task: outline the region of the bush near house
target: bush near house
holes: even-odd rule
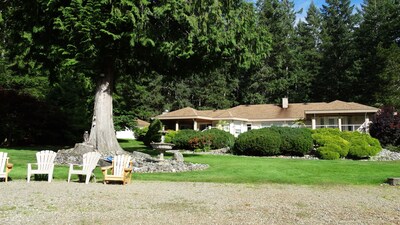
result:
[[[203,132],[191,130],[182,130],[178,131],[172,139],[172,143],[175,143],[175,148],[182,149],[192,150],[199,149],[218,149],[226,147],[232,148],[234,143],[234,139],[235,139],[233,135],[225,131],[217,129],[211,129]]]
[[[239,136],[235,143],[234,152],[236,154],[243,155],[264,156],[277,155],[281,154],[301,156],[308,153],[312,149],[313,145],[313,141],[311,137],[311,131],[306,128],[273,127],[269,128],[266,128],[254,130],[249,131],[240,135]]]
[[[251,130],[247,132],[240,134],[235,143],[233,151],[234,154],[242,155],[261,156],[269,156],[276,155],[280,154],[280,147],[282,142],[281,137],[279,133],[271,129],[267,128],[263,128],[261,129]]]
[[[348,152],[348,157],[353,158],[363,158],[376,155],[376,154],[380,152],[382,148],[378,140],[374,138],[367,134],[363,134],[358,132],[352,132],[344,131],[346,132],[342,132],[341,137],[348,141],[350,143],[349,154]]]
[[[313,147],[313,140],[311,136],[311,130],[307,128],[301,128],[279,127],[272,127],[268,128],[280,134],[282,142],[280,148],[281,153],[287,155],[302,156],[310,152]]]
[[[201,133],[211,136],[211,149],[217,149],[226,148],[224,147],[232,148],[234,145],[235,141],[235,137],[231,134],[228,132],[218,129],[209,129]]]
[[[370,132],[371,136],[378,139],[382,145],[387,146],[400,146],[400,113],[398,113],[394,107],[383,107],[375,114],[370,127]]]
[[[319,156],[323,159],[337,159],[341,157],[343,158],[346,157],[356,159],[368,157],[375,155],[382,149],[378,140],[374,138],[367,134],[363,134],[358,132],[350,132],[346,131],[342,132],[338,129],[326,128],[321,129],[313,130],[312,139],[313,137],[315,145],[317,148],[317,152]]]
[[[172,140],[172,143],[175,144],[175,148],[177,149],[194,150],[189,142],[189,140],[199,136],[199,132],[194,130],[186,129],[188,130],[179,130],[176,134]]]
[[[347,140],[343,139],[340,135],[340,130],[331,128],[323,128],[321,129],[313,130],[312,138],[313,138],[315,146],[317,147],[317,153],[321,159],[337,159],[341,157],[343,158],[347,156],[349,151],[350,144]],[[334,152],[338,154],[328,153],[329,152]]]

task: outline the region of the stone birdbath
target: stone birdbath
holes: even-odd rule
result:
[[[161,134],[161,142],[152,142],[151,144],[152,148],[158,151],[159,153],[159,158],[160,160],[164,160],[164,154],[166,150],[171,150],[173,148],[174,144],[169,143],[165,143],[165,134],[168,132],[166,131],[164,125],[161,131],[159,131]]]

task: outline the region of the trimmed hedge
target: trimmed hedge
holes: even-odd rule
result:
[[[172,139],[172,143],[175,143],[175,148],[180,149],[194,150],[197,149],[207,149],[205,150],[214,149],[218,149],[227,147],[232,148],[234,144],[235,140],[233,135],[225,131],[217,129],[211,129],[203,132],[199,131],[189,130],[184,130],[178,131]]]
[[[190,140],[198,136],[199,134],[199,132],[194,130],[186,129],[188,130],[181,130],[177,131],[177,132],[172,140],[172,143],[176,145],[175,146],[174,148],[178,149],[193,150],[193,149],[189,141]]]
[[[242,155],[263,156],[277,155],[281,153],[280,148],[282,142],[281,137],[279,133],[271,129],[266,128],[251,130],[247,132],[240,134],[235,143],[233,151],[234,154]]]
[[[201,132],[205,135],[209,135],[211,139],[211,149],[217,149],[226,148],[224,147],[232,148],[234,145],[235,141],[235,137],[231,134],[228,132],[222,130],[216,129],[209,129],[203,132]]]
[[[280,134],[282,142],[281,143],[280,150],[282,154],[289,155],[302,156],[310,152],[313,147],[313,140],[311,136],[311,130],[307,128],[300,128],[280,127],[271,127],[270,129]]]

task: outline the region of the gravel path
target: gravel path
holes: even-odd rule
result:
[[[269,184],[265,185],[233,184],[156,182],[142,181],[134,181],[129,185],[105,185],[98,183],[91,183],[87,185],[80,183],[68,183],[60,181],[55,181],[51,183],[35,181],[28,184],[22,181],[13,181],[8,183],[0,182],[0,224],[400,224],[400,187],[386,186],[310,186]]]

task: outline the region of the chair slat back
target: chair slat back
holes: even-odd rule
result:
[[[48,150],[44,150],[36,153],[37,162],[38,166],[38,170],[46,171],[51,170],[52,166],[53,166],[54,160],[56,156],[56,152]]]
[[[127,155],[117,155],[119,156],[115,156],[113,160],[113,175],[118,176],[123,176],[124,170],[124,169],[129,167],[129,164],[131,160],[131,156]]]
[[[5,172],[5,168],[7,159],[7,153],[3,152],[0,152],[0,173],[4,173]]]
[[[88,152],[83,155],[83,161],[82,170],[86,172],[91,172],[96,167],[101,155],[97,152]]]

